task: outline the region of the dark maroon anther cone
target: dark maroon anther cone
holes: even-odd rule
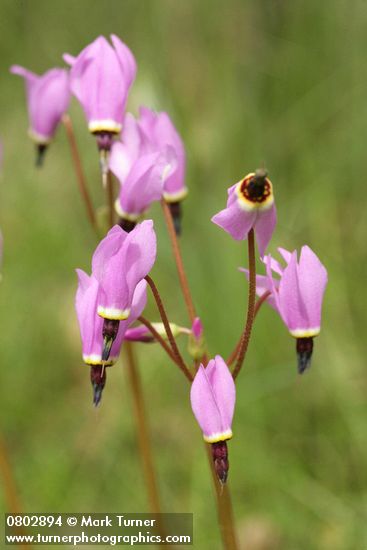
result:
[[[296,342],[296,346],[298,365],[298,370],[299,374],[304,374],[305,370],[309,368],[311,364],[311,359],[313,348],[313,337],[308,337],[306,338],[297,338]]]
[[[182,231],[182,209],[181,202],[171,202],[173,203],[168,203],[168,204],[172,217],[175,230],[177,236],[180,236]]]
[[[90,373],[90,378],[92,383],[93,391],[93,402],[95,406],[98,406],[100,402],[102,397],[102,393],[106,383],[106,369],[101,365],[97,365],[95,366],[91,366]]]
[[[263,196],[266,183],[267,172],[262,169],[258,169],[250,181],[247,186],[247,192],[251,200],[255,200]]]
[[[99,151],[105,151],[109,152],[111,149],[116,134],[112,132],[102,131],[100,132],[95,132],[95,134],[97,142],[97,146]]]
[[[44,158],[48,145],[46,144],[40,144],[36,145],[36,157],[35,164],[37,168],[41,168],[43,165]]]
[[[136,226],[136,222],[124,218],[120,218],[118,223],[121,228],[128,233],[132,231],[135,227]]]
[[[107,361],[109,357],[112,345],[117,335],[120,321],[118,320],[104,319],[104,322],[102,331],[102,335],[104,339],[104,345],[102,353],[102,360]]]
[[[228,476],[229,465],[227,444],[226,441],[221,441],[212,444],[212,456],[216,473],[219,480],[221,484],[225,484]]]

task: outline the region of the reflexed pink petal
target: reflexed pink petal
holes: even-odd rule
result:
[[[103,320],[97,314],[97,306],[98,282],[93,276],[88,276],[84,271],[77,269],[76,271],[78,276],[79,282],[75,303],[81,336],[83,356],[90,358],[97,363],[101,360],[102,342],[103,342],[102,333]]]
[[[267,276],[256,275],[256,292],[257,296],[261,297],[264,293],[268,291],[272,292],[272,286]],[[272,307],[277,310],[277,308],[273,294],[271,294],[265,301]],[[249,270],[244,268],[239,268],[239,270],[245,273],[247,280],[249,280]],[[276,288],[278,287],[279,283],[278,281],[273,281]]]
[[[281,255],[287,264],[290,262],[292,255],[292,253],[283,248],[279,247],[278,246],[278,250]]]
[[[206,368],[201,365],[194,379],[191,389],[191,403],[194,414],[203,432],[204,438],[208,441],[213,442],[228,439],[232,436],[231,427],[235,402],[235,388],[232,376],[226,364],[220,356],[216,356],[215,360],[210,360]]]
[[[274,230],[276,225],[276,209],[274,203],[269,209],[262,211],[258,211],[256,221],[254,227],[255,234],[258,245],[260,256],[263,257],[266,249],[269,243]]]
[[[136,226],[132,232],[128,234],[128,247],[126,257],[126,278],[130,293],[133,293],[137,284],[150,272],[154,264],[156,256],[156,237],[152,220],[146,220]]]
[[[89,45],[72,61],[71,72],[71,89],[83,107],[91,132],[106,131],[116,132],[120,131],[123,121],[128,92],[134,78],[136,69],[135,61],[131,52],[114,34],[111,38],[115,48],[111,46],[102,35]],[[70,56],[63,56],[67,61],[71,61]]]
[[[32,136],[37,143],[46,143],[51,140],[55,133],[62,116],[68,108],[70,97],[68,72],[64,69],[52,69],[39,76],[19,66],[11,66],[11,72],[25,78],[30,126]]]
[[[191,387],[190,397],[191,399],[191,406],[197,421],[205,437],[209,437],[214,434],[224,432],[222,423],[221,414],[212,389],[206,375],[204,367],[200,365]],[[208,366],[213,362],[214,364],[214,360],[209,362]]]
[[[121,184],[125,182],[135,158],[133,159],[130,154],[127,148],[123,143],[119,142],[114,142],[112,146],[111,151],[109,158],[109,167],[112,173],[117,177]]]
[[[126,179],[124,184],[121,188],[119,200],[122,211],[128,214],[134,214],[139,215],[146,211],[153,201],[161,200],[163,188],[162,176],[163,167],[159,160],[159,154],[155,153],[142,156],[136,161]]]
[[[308,326],[313,327],[319,327],[321,323],[321,314],[322,302],[327,282],[327,271],[313,251],[307,246],[302,246],[298,269],[299,291],[306,309],[307,313]]]
[[[131,86],[135,78],[137,70],[137,67],[135,59],[131,51],[116,35],[112,34],[110,37],[113,45],[125,78],[125,84],[129,87]]]
[[[207,376],[211,384],[215,399],[219,406],[222,421],[223,431],[227,431],[231,429],[231,427],[234,411],[236,395],[235,384],[232,376],[227,365],[220,355],[216,355],[214,363],[209,362],[206,371]]]
[[[279,286],[279,301],[280,313],[285,323],[290,330],[294,330],[308,326],[307,313],[302,295],[301,296],[298,279],[297,260],[297,253],[293,252],[290,262],[284,271]]]
[[[95,277],[99,280],[101,280],[105,271],[107,265],[112,256],[116,254],[122,246],[127,234],[120,226],[116,225],[110,229],[105,238],[100,242],[95,251],[92,258],[92,271]]]
[[[214,223],[219,226],[227,232],[236,240],[242,240],[246,238],[256,219],[256,212],[252,211],[250,212],[242,210],[235,201],[230,206],[213,216],[211,220]]]

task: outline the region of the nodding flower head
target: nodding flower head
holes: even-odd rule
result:
[[[191,387],[191,406],[197,421],[202,429],[204,440],[209,443],[214,443],[227,440],[232,437],[232,432],[231,427],[235,403],[235,385],[231,374],[224,360],[218,355],[209,362],[206,368],[202,365],[200,365]]]
[[[46,147],[53,138],[63,114],[67,111],[70,99],[69,80],[68,70],[58,68],[54,68],[41,75],[38,75],[18,65],[13,65],[10,70],[14,74],[18,75],[24,78],[26,86],[27,99],[29,119],[30,124],[29,135],[37,145],[39,149],[39,155],[38,164],[42,159],[42,155]]]
[[[133,296],[137,285],[150,271],[154,265],[156,254],[156,239],[152,220],[146,220],[134,228],[129,234],[116,225],[112,228],[98,246],[93,256],[92,263],[92,272],[99,284],[99,291],[97,301],[97,311],[100,316],[106,319],[118,321],[127,319],[130,314]]]
[[[111,35],[111,46],[104,36],[99,37],[80,52],[76,58],[68,54],[64,54],[64,59],[71,67],[70,77],[71,81],[71,90],[83,107],[87,119],[90,132],[95,133],[117,134],[121,131],[129,89],[134,81],[136,73],[136,63],[133,55],[129,48],[115,35]]]
[[[139,127],[147,144],[151,151],[156,151],[163,155],[166,161],[165,166],[163,194],[164,199],[169,203],[175,203],[180,201],[186,197],[188,191],[185,182],[185,172],[186,158],[184,145],[169,116],[166,112],[155,113],[146,107],[140,107]]]
[[[211,444],[212,448],[212,456],[215,470],[219,480],[223,484],[226,482],[229,468],[228,455],[228,451],[226,441],[232,437],[232,431],[231,427],[234,410],[236,393],[233,378],[226,364],[222,358],[217,355],[214,360],[210,360],[206,368],[200,365],[191,387],[191,405],[195,416],[203,432],[203,436],[205,441]]]
[[[299,261],[297,257],[297,251],[290,252],[278,247],[279,252],[287,265],[284,267],[269,255],[264,258],[267,274],[266,276],[257,276],[256,285],[257,295],[262,296],[266,292],[270,293],[267,301],[279,314],[291,335],[297,339],[298,372],[302,373],[310,364],[313,346],[312,339],[320,333],[321,327],[321,317],[322,303],[327,281],[327,271],[314,252],[307,246],[302,246]],[[247,276],[249,271],[243,270]],[[276,273],[276,279],[272,274]]]
[[[270,240],[276,224],[276,210],[274,202],[273,187],[271,182],[264,170],[258,170],[254,173],[251,173],[236,184],[228,189],[228,194],[227,207],[214,216],[213,215],[212,221],[226,231],[236,240],[245,240],[250,230],[254,228],[256,239],[258,244],[260,255],[263,256],[266,248]]]
[[[146,281],[141,281],[136,287],[133,297],[130,315],[128,319],[119,323],[116,334],[111,346],[109,355],[106,360],[103,357],[104,340],[103,335],[103,328],[104,320],[97,314],[97,308],[99,288],[99,284],[97,280],[93,275],[89,276],[84,271],[77,269],[77,273],[79,282],[75,302],[82,344],[82,354],[84,363],[91,366],[91,377],[94,393],[94,401],[95,405],[99,404],[106,379],[105,367],[111,366],[117,361],[125,334],[129,326],[140,316],[144,309],[146,304]]]
[[[159,150],[155,151],[151,148],[139,129],[138,123],[129,112],[125,118],[124,127],[121,137],[122,141],[118,141],[113,144],[109,161],[110,169],[118,179],[121,185],[119,196],[115,203],[115,209],[122,220],[136,223],[139,218],[149,207],[153,202],[161,199],[163,191],[163,176],[167,162],[163,154]]]

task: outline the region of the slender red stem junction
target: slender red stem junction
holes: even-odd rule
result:
[[[146,276],[145,279],[150,287],[154,297],[163,323],[173,352],[176,358],[176,362],[190,382],[193,380],[192,374],[186,365],[182,357],[177,345],[174,337],[171,330],[169,321],[161,298],[157,288],[150,276]]]
[[[241,340],[235,367],[232,374],[234,379],[238,376],[244,360],[247,350],[251,334],[255,313],[256,287],[256,273],[255,250],[254,230],[250,229],[248,236],[248,250],[249,272],[249,281],[248,304],[245,328]]]
[[[71,119],[68,114],[64,114],[62,118],[62,122],[64,126],[69,143],[71,153],[80,193],[85,205],[87,216],[90,223],[94,230],[97,232],[98,228],[94,208],[88,189],[88,187],[82,164],[77,145],[74,131]]]
[[[137,319],[143,324],[144,324],[154,337],[157,341],[164,349],[171,359],[173,361],[177,364],[179,364],[176,358],[176,357],[171,349],[167,344],[162,337],[154,327],[151,322],[142,316],[141,316]]]
[[[166,202],[162,199],[161,203],[167,227],[177,268],[179,280],[190,320],[192,324],[196,316],[195,309],[183,263],[178,240],[174,226],[171,212]]]
[[[271,293],[270,291],[266,291],[257,301],[255,307],[254,315],[254,319],[255,319],[262,305],[270,295]],[[227,360],[227,365],[230,366],[235,360],[238,354],[240,348],[242,337],[242,335],[236,346]]]

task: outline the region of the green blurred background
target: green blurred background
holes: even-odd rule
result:
[[[132,48],[138,63],[138,74],[128,105],[135,114],[140,104],[168,111],[185,141],[188,156],[187,183],[191,191],[184,205],[183,253],[199,313],[204,323],[211,352],[228,355],[239,335],[245,313],[247,283],[236,267],[246,264],[245,248],[211,223],[209,218],[225,204],[226,188],[254,168],[266,165],[275,188],[279,222],[269,250],[274,254],[278,245],[292,250],[308,243],[330,271],[320,338],[316,340],[312,369],[300,380],[297,375],[294,342],[274,312],[265,306],[256,323],[246,363],[238,382],[234,437],[230,444],[230,481],[241,550],[363,550],[367,549],[366,338],[366,213],[365,190],[367,118],[367,6],[364,1],[218,0],[59,0],[0,0],[0,136],[5,148],[1,180],[1,227],[4,237],[3,279],[0,289],[1,433],[9,451],[24,511],[121,512],[149,511],[139,459],[127,377],[122,362],[110,370],[101,408],[93,410],[88,368],[81,363],[79,336],[74,310],[77,266],[88,270],[95,242],[80,201],[64,131],[60,128],[41,171],[34,168],[34,149],[26,134],[27,122],[23,82],[7,70],[15,62],[40,73],[61,63],[62,52],[77,53],[98,35],[116,33]],[[199,430],[190,409],[188,384],[157,347],[139,345],[138,351],[163,506],[166,511],[193,511],[196,549],[221,549],[210,476]],[[172,320],[187,325],[186,313],[177,285],[175,268],[159,207],[152,210],[159,238],[159,255],[153,275],[163,293]],[[103,202],[94,139],[89,135],[80,106],[73,100],[70,111],[96,206]],[[146,315],[155,320],[155,308],[150,303]]]

